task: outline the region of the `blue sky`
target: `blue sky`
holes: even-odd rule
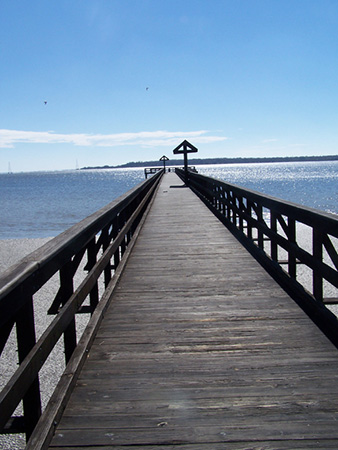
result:
[[[172,158],[172,150],[185,138],[199,149],[198,157],[275,156],[338,154],[338,0],[113,0],[0,0],[0,172],[7,172],[9,162],[13,171],[74,169],[77,165],[114,165],[132,161],[157,160],[164,154]]]

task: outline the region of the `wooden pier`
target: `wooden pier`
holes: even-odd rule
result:
[[[170,173],[163,176],[154,200],[119,281],[111,295],[111,300],[72,394],[49,446],[52,450],[89,449],[125,450],[137,448],[146,450],[175,449],[189,450],[304,449],[338,449],[338,354],[336,348],[300,308],[241,245],[190,189],[184,186],[176,174]]]
[[[325,305],[338,304],[338,220],[336,216],[297,205],[198,174],[187,168],[170,173],[160,170],[125,194],[48,242],[0,275],[0,354],[11,340],[15,328],[18,366],[0,393],[0,434],[26,433],[26,450],[129,450],[137,448],[147,450],[265,450],[338,449],[338,319]],[[45,390],[40,387],[41,372],[56,350],[64,351],[65,369],[58,382],[51,387],[52,396],[43,410]],[[46,314],[56,315],[42,333],[36,337],[34,307],[41,289],[51,282],[54,287],[44,299]],[[78,314],[85,314],[89,321],[81,337],[77,325]],[[310,275],[312,286],[302,284],[299,267]],[[300,237],[305,229],[313,241],[309,247]]]

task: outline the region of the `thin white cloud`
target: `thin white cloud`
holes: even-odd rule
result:
[[[224,141],[228,137],[210,135],[208,130],[204,130],[183,132],[183,131],[172,132],[166,131],[147,131],[132,133],[100,134],[71,133],[67,134],[56,133],[52,131],[27,131],[0,129],[0,148],[11,148],[18,144],[71,144],[77,146],[88,146],[107,147],[131,145],[138,145],[142,147],[169,146],[176,145],[182,140],[187,139],[192,139],[194,144]]]
[[[274,138],[271,139],[265,139],[261,142],[264,143],[268,143],[275,142],[278,140]]]

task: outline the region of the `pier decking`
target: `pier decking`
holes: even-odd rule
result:
[[[173,173],[164,175],[155,199],[121,277],[72,395],[49,448],[54,450],[85,449],[180,449],[184,450],[257,449],[338,449],[338,354],[336,348],[206,207]]]

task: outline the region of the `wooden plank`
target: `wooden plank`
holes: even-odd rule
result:
[[[329,449],[338,447],[338,385],[337,381],[338,365],[337,350],[305,314],[245,250],[189,189],[177,187],[183,186],[174,174],[167,174],[163,180],[149,214],[114,293],[73,392],[51,442],[50,449],[125,449],[137,447],[141,449],[243,449]]]
[[[315,450],[319,449],[328,450],[337,450],[337,441],[329,439],[323,442],[316,440],[303,439],[298,441],[282,440],[284,441],[256,441],[250,446],[250,450],[286,450],[292,448],[292,450]],[[211,448],[214,450],[238,450],[248,450],[248,446],[247,442],[227,442],[225,448],[224,443],[213,443],[210,448],[211,443],[198,443],[198,450],[208,450]],[[195,444],[181,444],[177,443],[172,445],[142,445],[142,450],[197,450]],[[106,445],[108,446],[93,446],[89,448],[92,450],[135,450],[135,446]],[[54,447],[54,450],[74,450],[74,447]],[[76,450],[88,450],[88,446],[83,447],[76,447]]]
[[[292,448],[294,450],[317,450],[320,443],[318,440],[302,440],[296,441],[284,440],[282,441],[256,441],[250,448],[250,450],[271,450],[269,449],[278,450],[284,450]],[[196,450],[196,445],[179,444],[169,445],[165,444],[163,445],[149,445],[141,446],[142,450],[188,450]],[[86,446],[84,447],[77,447],[77,450],[135,450],[135,446],[129,446],[109,445],[104,447],[100,446]],[[231,443],[232,442],[226,444],[226,450],[248,450],[247,442],[241,442]],[[325,449],[328,450],[332,449],[336,450],[336,440],[325,440]],[[212,450],[224,450],[225,448],[224,443],[212,443]],[[210,443],[200,443],[198,446],[198,450],[210,450]],[[74,447],[54,447],[54,450],[74,450]]]
[[[337,439],[337,428],[327,427],[326,423],[320,423],[314,428],[306,421],[265,422],[257,416],[255,423],[249,423],[244,419],[228,426],[225,418],[219,426],[196,427],[192,426],[173,427],[169,425],[161,427],[156,425],[148,429],[119,429],[109,428],[99,430],[95,429],[81,430],[81,432],[64,430],[56,435],[54,441],[56,446],[66,442],[73,446],[83,446],[89,442],[93,445],[101,446],[118,445],[124,445],[127,441],[140,448],[145,445],[173,445],[194,443],[197,449],[202,443],[209,443],[211,449],[216,444],[238,441],[247,444],[254,445],[255,441],[283,440],[284,436],[291,444],[290,448],[294,449],[294,442],[304,439],[314,440],[322,441],[329,435],[331,439]]]

